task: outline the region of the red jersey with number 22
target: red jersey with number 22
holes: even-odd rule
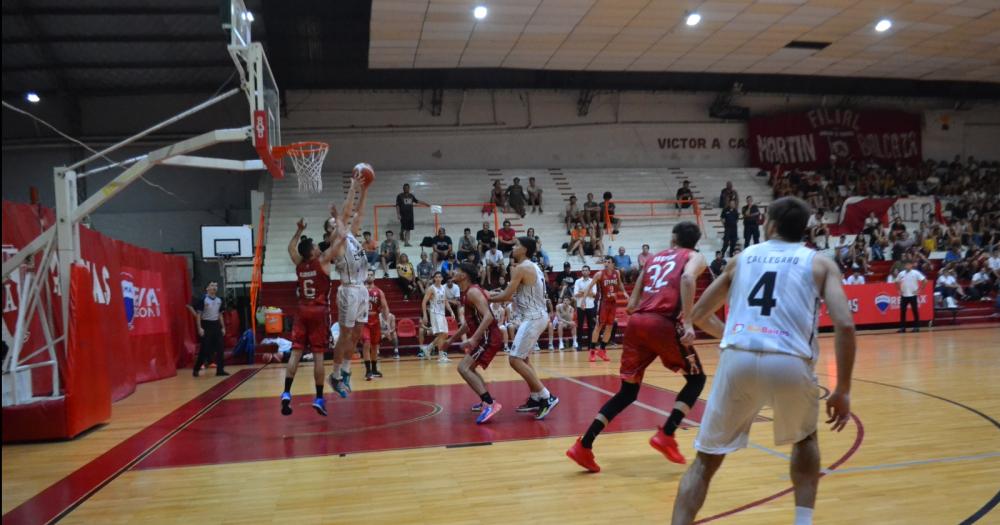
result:
[[[330,288],[330,279],[327,273],[323,271],[322,265],[318,259],[311,259],[300,263],[296,267],[296,272],[298,283],[298,295],[299,303],[303,305],[328,306],[329,302]]]
[[[680,308],[680,281],[685,266],[692,251],[684,248],[671,248],[658,253],[648,260],[645,266],[641,281],[642,293],[639,306],[635,312],[642,312],[657,313],[675,319],[679,316]]]

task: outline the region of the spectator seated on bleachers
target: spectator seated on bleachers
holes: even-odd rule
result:
[[[681,201],[689,201],[694,200],[693,190],[690,187],[690,181],[684,180],[682,183],[682,187],[677,190],[675,197],[676,200]],[[691,202],[686,202],[684,203],[675,203],[675,208],[679,209],[683,208],[685,209],[691,207]]]
[[[582,213],[577,204],[577,199],[575,195],[571,195],[564,213],[564,222],[568,236],[571,232],[572,228],[578,223],[582,221]]]
[[[385,231],[385,238],[382,242],[380,248],[380,261],[384,279],[388,277],[388,269],[395,267],[398,259],[400,259],[400,247],[398,242],[394,238],[394,234],[391,230]]]
[[[470,228],[464,228],[463,235],[459,240],[459,246],[456,254],[458,262],[464,262],[468,260],[474,264],[478,264],[478,258],[477,241],[472,236]]]
[[[480,258],[489,248],[491,244],[495,243],[496,239],[496,234],[490,228],[488,222],[483,222],[482,227],[483,228],[476,233],[477,248]]]
[[[508,219],[503,222],[503,227],[498,232],[498,243],[497,241],[498,248],[505,256],[509,256],[510,252],[511,252],[516,241],[516,231],[511,227],[511,223]]]

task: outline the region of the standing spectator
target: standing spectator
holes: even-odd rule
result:
[[[818,250],[819,244],[817,240],[820,235],[824,235],[824,249],[829,249],[829,230],[826,223],[823,210],[817,209],[814,215],[811,215],[807,223],[807,228],[809,232],[810,241]]]
[[[400,223],[401,235],[401,239],[406,247],[410,247],[410,233],[414,228],[414,217],[413,208],[415,204],[426,204],[420,200],[410,192],[410,184],[404,184],[402,193],[397,195],[395,206],[397,217]]]
[[[417,286],[421,294],[425,294],[434,272],[434,265],[429,261],[426,253],[421,253],[420,257],[421,259],[417,266]]]
[[[506,256],[510,254],[516,241],[516,231],[512,228],[509,220],[505,220],[503,223],[503,227],[498,231],[498,249]]]
[[[746,196],[746,204],[742,209],[744,232],[744,247],[748,247],[752,245],[760,242],[760,232],[759,227],[763,217],[758,207],[754,204],[752,196]]]
[[[604,192],[603,196],[603,200],[599,207],[600,219],[602,228],[609,224],[610,224],[613,234],[618,234],[620,229],[621,219],[615,216],[615,205],[612,201],[613,196],[611,192]]]
[[[639,271],[632,263],[630,256],[626,254],[626,247],[620,246],[618,250],[618,255],[614,256],[613,259],[616,267],[621,274],[625,283],[631,283],[635,281]]]
[[[736,201],[730,200],[723,210],[720,216],[723,223],[724,231],[722,251],[724,252],[728,249],[729,256],[732,257],[734,251],[737,247],[738,239],[737,231],[739,219],[739,213],[736,209]]]
[[[503,253],[498,250],[496,243],[491,243],[489,248],[483,255],[483,274],[482,278],[484,286],[488,289],[493,289],[498,286],[502,272],[503,264]]]
[[[676,201],[693,201],[694,197],[693,192],[690,187],[690,181],[684,180],[681,188],[678,189],[676,193]],[[691,207],[691,202],[679,202],[675,204],[675,208],[679,209],[683,208],[685,209]]]
[[[893,242],[892,249],[892,258],[894,261],[902,259],[905,252],[914,246],[914,240],[910,238],[908,232],[903,231],[898,234],[898,238]]]
[[[563,271],[557,274],[555,282],[556,286],[557,294],[555,303],[559,303],[564,298],[572,298],[574,293],[573,289],[576,278],[571,270],[571,264],[568,262],[564,262]]]
[[[904,268],[896,277],[896,282],[900,295],[900,324],[899,333],[905,333],[906,307],[910,306],[914,317],[913,332],[919,332],[919,326],[918,293],[921,286],[926,281],[926,277],[920,272],[913,268],[913,262],[908,259],[904,261]]]
[[[727,181],[725,188],[721,191],[719,201],[719,207],[723,208],[727,207],[730,201],[738,201],[738,194],[734,188],[731,181]]]
[[[450,255],[452,255],[453,247],[452,239],[446,235],[446,229],[441,226],[433,240],[433,264],[438,265],[447,260]]]
[[[637,268],[640,272],[645,267],[646,263],[653,255],[650,251],[650,247],[649,244],[643,244],[641,249],[641,253],[637,256]]]
[[[528,204],[532,206],[532,212],[535,212],[537,207],[537,213],[544,213],[542,207],[542,188],[536,186],[536,181],[535,177],[529,177],[529,180],[527,190],[527,196]]]
[[[366,230],[363,234],[363,238],[362,247],[365,253],[369,269],[376,267],[379,263],[380,258],[379,247],[378,243],[372,238],[372,233]]]
[[[586,200],[583,206],[583,221],[588,227],[599,222],[599,204],[594,201],[594,193],[587,193]]]
[[[505,193],[502,187],[500,180],[495,180],[490,194],[490,202],[494,204],[497,210],[504,212],[508,211],[506,204]]]
[[[404,253],[399,254],[399,261],[396,266],[397,276],[398,274],[397,282],[403,295],[404,300],[409,300],[417,289],[415,270],[413,266],[409,261],[408,256]]]
[[[222,299],[217,296],[218,286],[215,281],[210,281],[205,288],[206,293],[200,297],[196,297],[188,307],[196,322],[197,332],[201,340],[200,349],[193,370],[193,376],[198,377],[201,366],[208,363],[213,354],[216,361],[216,376],[226,376],[231,374],[224,371],[224,345],[225,327],[220,316],[225,307]]]
[[[723,251],[717,251],[714,259],[709,265],[709,270],[713,279],[713,280],[719,277],[723,272],[728,263],[728,262],[723,256]]]
[[[477,232],[476,236],[477,244],[477,251],[481,259],[485,252],[489,249],[490,245],[495,243],[496,235],[489,227],[489,222],[483,222],[483,226],[481,230]]]
[[[515,177],[512,184],[506,189],[506,195],[508,206],[511,208],[523,218],[526,216],[525,208],[526,198],[523,187],[520,184],[520,178]]]
[[[470,228],[465,228],[462,236],[460,239],[457,254],[457,258],[460,263],[473,258],[473,264],[475,262],[477,251],[476,247],[477,245],[476,240],[472,237]]]
[[[385,231],[385,238],[381,244],[380,249],[380,255],[381,267],[383,271],[383,277],[388,279],[388,269],[394,267],[397,261],[400,257],[399,244],[394,238],[394,234],[391,230]]]
[[[570,234],[572,226],[582,220],[582,213],[577,205],[577,199],[575,195],[571,195],[565,211],[564,222],[566,228],[567,234]]]
[[[581,270],[581,276],[575,281],[573,295],[576,303],[577,313],[578,332],[581,336],[581,344],[576,346],[582,347],[582,342],[584,338],[589,345],[589,350],[594,351],[594,343],[589,336],[595,327],[596,314],[595,303],[595,297],[591,285],[593,282],[589,266],[584,265]],[[583,328],[586,323],[587,329]]]

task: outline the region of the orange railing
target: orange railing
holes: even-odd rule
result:
[[[500,229],[500,220],[497,207],[494,203],[449,203],[451,204],[417,205],[432,215],[433,228],[431,236],[435,235],[442,223],[442,217],[447,215],[449,209],[459,210],[460,209],[477,208],[481,211],[480,215],[491,214],[494,225],[494,233]],[[380,235],[380,215],[385,218],[385,211],[380,214],[380,210],[393,209],[389,216],[392,222],[398,224],[395,215],[395,204],[379,204],[374,206],[373,215],[373,234],[375,241],[379,241]],[[476,223],[474,215],[473,217],[459,217],[452,221],[445,218],[444,222],[463,222],[463,227],[470,227]],[[431,221],[421,220],[417,215],[424,212],[414,211],[415,226],[429,226]],[[441,207],[441,214],[431,213],[431,206]],[[483,221],[488,219],[479,218]]]
[[[614,217],[618,219],[641,218],[672,218],[679,219],[689,214],[693,214],[695,221],[704,234],[704,228],[700,206],[697,200],[610,200],[616,207]],[[606,232],[614,240],[611,217],[605,206],[603,220]],[[683,207],[690,204],[689,208]]]
[[[251,327],[256,327],[256,321],[257,301],[262,282],[263,247],[264,243],[266,223],[265,222],[265,206],[262,205],[260,211],[257,232],[257,238],[254,251],[254,260],[251,280],[250,295],[250,299],[251,307],[250,311]],[[257,330],[254,330],[255,335]]]

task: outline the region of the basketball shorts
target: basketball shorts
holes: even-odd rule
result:
[[[362,286],[342,284],[338,289],[337,293],[338,321],[342,328],[352,328],[361,323],[367,323],[369,307],[369,298],[367,289]]]
[[[535,319],[525,319],[521,321],[517,328],[516,334],[509,355],[512,357],[516,357],[524,359],[528,358],[532,352],[534,347],[542,333],[547,329],[548,321],[547,317],[543,316]]]
[[[693,355],[700,369],[700,363],[693,347],[685,347],[680,343],[681,325],[662,315],[647,312],[634,314],[629,317],[623,341],[623,350],[619,376],[624,380],[641,383],[646,369],[654,361],[659,358],[663,366],[675,372],[682,371],[686,374],[690,369],[690,363],[686,356]]]
[[[617,302],[603,301],[602,302],[599,310],[598,323],[604,325],[613,325],[616,319]]]
[[[431,333],[436,335],[448,332],[448,326],[445,314],[441,313],[430,312],[430,319]]]
[[[382,339],[381,328],[381,324],[377,322],[373,323],[369,321],[364,327],[362,331],[362,341],[369,343],[377,347]]]
[[[727,454],[747,446],[750,426],[763,406],[767,405],[773,408],[773,429],[775,445],[782,445],[799,442],[816,431],[819,406],[819,392],[812,362],[786,354],[747,351],[729,348],[721,351],[719,364],[694,446],[696,450],[709,454]]]
[[[467,352],[474,360],[475,364],[485,369],[489,366],[493,359],[503,348],[503,337],[496,323],[492,323],[490,327],[485,333],[483,338],[478,347],[471,352]]]
[[[298,312],[294,319],[292,334],[292,348],[296,350],[325,352],[328,344],[329,313],[327,306],[308,305],[310,306],[299,306]]]

